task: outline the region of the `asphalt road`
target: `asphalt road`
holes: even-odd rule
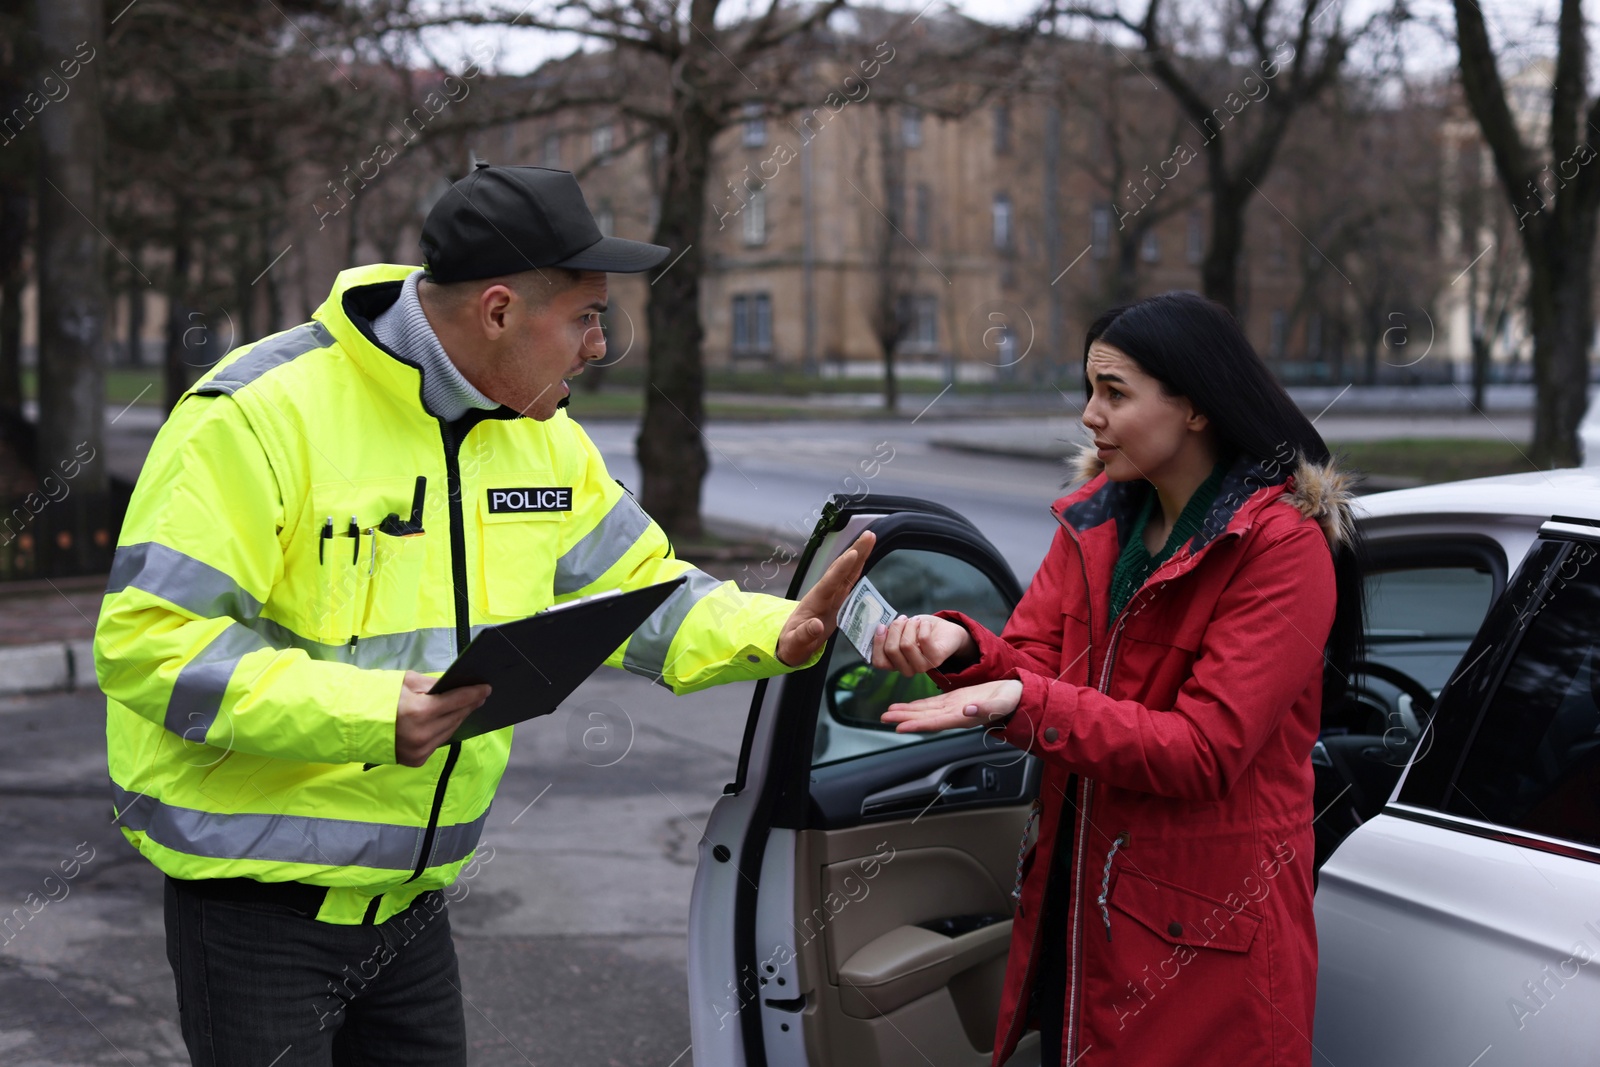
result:
[[[1056,462],[962,453],[934,447],[930,441],[963,432],[946,422],[821,422],[717,423],[707,431],[710,472],[703,491],[702,505],[705,516],[784,531],[800,541],[808,534],[826,500],[834,493],[856,496],[864,491],[920,497],[946,504],[969,518],[992,541],[1025,584],[1042,560],[1057,526],[1048,509],[1067,477],[1067,468]],[[602,452],[613,475],[629,486],[638,486],[633,424],[598,422],[584,425]]]
[[[537,1064],[685,1067],[690,1063],[685,977],[687,916],[699,831],[735,764],[751,686],[735,686],[683,698],[618,672],[606,671],[586,684],[558,714],[518,729],[510,764],[484,831],[487,858],[450,914],[460,957],[473,1067]],[[105,767],[103,698],[92,692],[0,700],[0,728],[12,740],[0,749],[0,897],[10,909],[34,893],[36,914],[20,907],[0,935],[0,1062],[11,1067],[187,1063],[177,1028],[173,981],[164,954],[160,876],[112,827]],[[67,884],[47,877],[92,852]]]

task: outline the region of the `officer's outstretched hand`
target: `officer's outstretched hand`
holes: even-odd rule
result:
[[[777,659],[787,666],[797,666],[809,660],[836,629],[838,613],[849,593],[859,579],[875,542],[875,534],[866,532],[831,564],[819,581],[801,599],[784,626],[776,650]]]
[[[421,767],[437,748],[446,742],[469,713],[484,703],[492,689],[487,684],[468,686],[435,695],[429,692],[438,679],[408,669],[404,675],[397,711],[395,738],[395,755],[399,765]]]

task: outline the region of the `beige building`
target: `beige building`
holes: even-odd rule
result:
[[[1072,380],[1086,326],[1121,291],[1126,297],[1200,285],[1199,266],[1208,238],[1202,132],[1179,122],[1169,97],[1138,79],[1119,80],[1117,112],[1094,93],[1107,58],[1083,43],[1056,42],[1058,67],[1076,71],[1075,86],[999,94],[955,118],[897,103],[867,79],[845,96],[843,77],[875,58],[866,41],[841,49],[835,68],[816,73],[815,107],[781,115],[756,102],[718,139],[706,212],[700,309],[706,366],[863,376],[880,374],[886,308],[900,329],[896,360],[900,373],[946,379]],[[648,240],[655,227],[661,140],[626,116],[576,108],[554,116],[439,138],[409,136],[431,120],[425,111],[379,132],[395,158],[377,165],[371,157],[308,166],[279,231],[282,248],[260,248],[257,281],[234,288],[255,312],[245,317],[232,298],[180,312],[184,337],[200,341],[196,363],[310,315],[345,264],[419,260],[417,238],[426,209],[473,160],[551,166],[576,172],[604,232]],[[1244,324],[1262,355],[1285,366],[1319,360],[1346,335],[1328,324],[1347,317],[1342,290],[1318,305],[1305,272],[1311,240],[1286,218],[1310,196],[1338,197],[1339,190],[1306,190],[1280,168],[1249,207],[1240,289]],[[652,275],[613,277],[609,365],[642,362],[646,346],[645,307]],[[143,293],[143,361],[156,362],[169,331],[166,301],[160,292],[132,287],[119,300],[116,336],[126,338],[131,301]]]

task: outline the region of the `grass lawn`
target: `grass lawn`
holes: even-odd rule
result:
[[[1396,438],[1349,443],[1330,442],[1330,446],[1346,468],[1388,480],[1406,479],[1422,484],[1538,470],[1525,456],[1526,444],[1514,444],[1503,439]]]
[[[138,398],[141,405],[160,406],[162,398],[161,369],[152,367],[132,368],[119,367],[106,370],[105,403],[114,411]],[[24,398],[37,399],[37,372],[32,369],[24,369],[22,373],[22,386]]]

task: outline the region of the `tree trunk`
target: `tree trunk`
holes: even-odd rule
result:
[[[1588,354],[1593,328],[1590,258],[1593,240],[1582,241],[1579,232],[1556,235],[1552,226],[1552,239],[1569,241],[1563,263],[1555,269],[1533,267],[1529,305],[1534,343],[1535,417],[1530,459],[1542,468],[1570,467],[1579,465],[1578,428],[1587,407]]]
[[[26,242],[31,200],[21,188],[7,188],[0,195],[0,417],[7,426],[20,419],[22,407],[21,360],[22,291],[27,281],[22,267],[23,251]]]
[[[1238,267],[1244,244],[1245,208],[1247,197],[1218,174],[1212,173],[1210,184],[1212,203],[1212,227],[1209,244],[1201,267],[1203,294],[1235,313],[1239,314]]]
[[[81,571],[110,560],[107,527],[109,478],[104,460],[104,362],[109,310],[103,260],[107,247],[93,220],[100,219],[99,162],[103,144],[98,87],[99,65],[84,64],[71,92],[42,111],[37,120],[41,147],[38,233],[39,333],[39,450],[37,467],[41,480],[66,477],[76,504],[55,503],[40,517],[39,558],[41,574]],[[45,57],[69,56],[83,41],[102,49],[102,8],[93,0],[36,0],[36,24]]]
[[[1116,260],[1107,293],[1108,305],[1115,306],[1130,303],[1137,298],[1138,286],[1138,259],[1142,242],[1149,226],[1136,226],[1132,229],[1119,232],[1116,244]]]
[[[189,363],[190,353],[186,343],[191,325],[188,313],[188,275],[192,264],[186,217],[180,209],[175,230],[167,296],[168,310],[163,365],[163,403],[167,411],[171,410],[195,378]]]
[[[1486,412],[1486,391],[1487,377],[1490,361],[1490,337],[1481,330],[1471,334],[1471,386],[1472,404],[1475,411]]]
[[[669,247],[678,258],[663,265],[650,286],[646,312],[649,333],[647,381],[644,413],[635,447],[642,478],[641,505],[674,539],[701,537],[700,499],[708,462],[703,436],[704,402],[703,331],[700,318],[701,241],[712,141],[718,131],[717,122],[690,103],[680,102],[687,111],[669,134],[667,165],[655,242]]]

